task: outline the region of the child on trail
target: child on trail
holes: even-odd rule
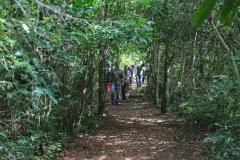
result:
[[[106,78],[105,88],[106,90],[106,101],[109,102],[111,98],[111,81],[110,83],[111,79],[111,74],[112,68],[109,64],[108,67],[107,67],[105,72]]]
[[[112,83],[108,82],[105,84],[106,92],[106,101],[109,102],[111,95],[111,84]]]

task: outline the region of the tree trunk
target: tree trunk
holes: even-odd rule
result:
[[[167,86],[168,81],[168,77],[169,63],[169,59],[168,50],[169,48],[167,43],[165,50],[165,59],[164,64],[163,79],[162,94],[161,110],[161,114],[162,112],[163,114],[167,112],[168,102],[168,94],[167,96],[168,92],[167,94],[168,90],[168,84]]]
[[[180,83],[179,86],[181,89],[181,102],[185,101],[184,100],[184,77],[185,69],[186,57],[184,53],[183,55],[181,65],[180,79]]]
[[[98,114],[100,115],[102,114],[105,107],[104,96],[105,98],[104,94],[105,96],[104,83],[104,58],[102,58],[99,64],[99,74],[98,89]]]
[[[103,113],[105,106],[105,93],[106,95],[105,86],[106,75],[105,77],[106,60],[107,56],[108,48],[104,46],[101,47],[103,48],[101,53],[102,55],[101,59],[99,63],[99,68],[98,75],[99,73],[98,90],[98,115],[104,114]],[[103,21],[105,21],[107,17],[108,8],[108,4],[106,0],[104,2],[104,6],[102,14],[103,18],[102,16]]]
[[[155,57],[154,59],[155,61],[155,69],[156,83],[155,90],[156,88],[155,93],[156,107],[160,107],[160,98],[159,94],[160,86],[160,45],[158,42],[155,47],[154,53]]]
[[[166,98],[167,96],[166,101],[166,106],[169,106],[171,94],[170,93],[170,84],[171,84],[170,80],[171,82],[170,77],[171,70],[170,66],[170,62],[168,62],[167,78],[166,95]]]
[[[196,79],[195,75],[196,77],[195,71],[196,59],[198,50],[197,52],[197,35],[198,35],[196,31],[193,44],[193,51],[192,66],[192,70],[191,68],[192,72],[192,97],[191,95],[192,99],[191,101],[193,102],[195,97],[196,97],[196,93],[195,89],[196,90],[195,88],[196,82],[195,83]]]
[[[102,56],[103,55],[99,63],[99,75],[98,88],[99,86],[98,91],[98,113],[100,116],[103,112],[105,107],[105,98],[106,94],[105,87],[106,75],[106,71],[105,69],[107,65],[106,65],[108,50],[108,48],[104,48]]]

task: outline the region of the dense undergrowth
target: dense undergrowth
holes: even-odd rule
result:
[[[102,126],[99,117],[104,110],[104,97],[105,67],[110,63],[121,60],[129,65],[143,59],[146,64],[147,85],[148,99],[152,100],[154,106],[161,108],[162,112],[173,111],[182,114],[189,123],[196,124],[211,131],[203,141],[208,149],[210,159],[239,159],[240,133],[240,110],[239,75],[238,71],[239,65],[239,18],[235,17],[239,4],[229,5],[229,0],[218,4],[214,1],[205,0],[202,4],[195,17],[193,27],[191,27],[192,16],[195,12],[198,2],[159,0],[124,0],[120,1],[110,0],[41,0],[0,0],[0,140],[0,159],[54,159],[54,153],[60,151],[66,142],[79,132],[88,133],[94,128]],[[210,14],[216,5],[212,17],[204,21]],[[204,23],[202,27],[195,29],[200,23]],[[221,21],[230,23],[223,25]],[[216,16],[220,12],[220,17]]]
[[[34,55],[22,50],[23,51],[16,51],[14,55],[8,54],[3,55],[4,67],[1,71],[2,75],[1,88],[1,104],[2,108],[0,137],[1,143],[0,149],[1,159],[53,159],[56,152],[60,151],[65,143],[70,140],[71,136],[80,131],[87,133],[91,131],[93,127],[98,127],[99,122],[97,118],[96,109],[90,106],[90,101],[88,106],[81,103],[85,102],[78,97],[79,93],[76,91],[72,91],[75,84],[70,82],[77,78],[77,80],[82,73],[74,73],[80,69],[77,67],[73,70],[68,69],[68,78],[70,81],[65,81],[66,86],[62,84],[61,80],[57,76],[53,68],[48,67]]]
[[[197,125],[208,130],[211,134],[206,135],[203,141],[208,151],[210,159],[215,159],[219,160],[230,159],[234,160],[240,158],[240,133],[240,127],[239,123],[240,119],[239,111],[239,105],[240,103],[238,98],[240,95],[239,91],[231,78],[226,76],[215,76],[213,82],[214,83],[210,83],[209,89],[206,94],[201,95],[197,95],[195,103],[192,103],[178,109],[177,112],[184,116],[186,118],[187,122],[192,124]]]
[[[239,44],[235,40],[239,38],[239,30],[237,30],[239,23],[239,19],[234,16],[240,4],[235,3],[236,10],[234,10],[233,4],[228,1],[218,4],[218,1],[212,1],[204,0],[195,12],[196,3],[186,2],[173,2],[165,1],[161,7],[154,5],[146,9],[146,16],[155,16],[154,21],[158,23],[154,24],[155,30],[155,34],[161,34],[161,38],[157,37],[152,45],[150,58],[149,84],[147,90],[148,98],[152,101],[154,106],[161,108],[162,112],[171,111],[178,113],[185,118],[188,124],[196,125],[209,131],[209,133],[203,141],[210,159],[222,160],[227,159],[235,160],[239,159],[240,134],[239,133],[240,109],[239,111],[240,102],[239,98],[240,94],[239,86]],[[188,23],[183,23],[192,21],[192,29],[189,28]],[[193,19],[187,13],[194,14]],[[166,24],[165,28],[160,24]],[[200,23],[204,25],[199,27]]]
[[[100,1],[83,1],[79,0],[73,1],[66,1],[62,0],[54,1],[45,0],[41,1],[19,0],[10,1],[0,0],[0,7],[1,11],[0,16],[0,159],[4,160],[33,159],[54,159],[55,153],[61,150],[64,145],[76,135],[80,133],[89,133],[95,128],[99,127],[101,124],[99,117],[103,111],[104,107],[104,98],[105,68],[109,60],[112,61],[120,60],[121,55],[128,54],[123,52],[137,52],[139,44],[146,44],[151,27],[149,22],[140,16],[132,15],[124,15],[125,11],[124,6],[118,7],[114,1],[110,2]],[[117,12],[122,15],[109,20],[106,19]],[[107,10],[109,4],[113,10]]]

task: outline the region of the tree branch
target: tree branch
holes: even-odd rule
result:
[[[75,17],[67,13],[62,11],[60,7],[56,7],[45,4],[38,0],[35,0],[35,2],[39,8],[44,8],[49,11],[54,13],[60,16],[65,17],[69,19],[79,23],[82,24],[89,24],[93,23],[98,24],[119,24],[121,23],[117,21],[105,20],[98,21],[96,20],[88,20],[83,18],[77,17]]]
[[[70,19],[78,22],[82,24],[87,24],[91,21],[81,18],[77,17],[73,17],[73,16],[62,11],[61,10],[60,8],[47,5],[43,3],[38,0],[35,0],[36,3],[39,8],[43,8],[47,9],[47,10],[59,15]]]
[[[234,73],[236,80],[237,83],[239,88],[240,88],[240,76],[239,72],[238,67],[235,60],[233,51],[230,48],[227,44],[222,36],[214,23],[214,19],[213,17],[211,21],[210,25],[211,24],[213,28],[216,33],[216,35],[221,42],[223,46],[228,52],[230,55],[231,60],[232,62]]]

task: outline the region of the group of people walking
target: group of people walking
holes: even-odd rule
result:
[[[144,65],[138,65],[136,68],[135,65],[130,65],[132,66],[125,65],[123,70],[120,69],[120,67],[119,63],[116,63],[114,68],[110,66],[107,68],[107,72],[106,74],[107,76],[106,81],[106,85],[107,93],[110,93],[112,105],[117,105],[123,101],[127,100],[129,97],[129,88],[130,90],[132,86],[134,73],[135,73],[137,86],[139,88],[144,81],[144,79],[143,75],[144,71],[143,69]]]

